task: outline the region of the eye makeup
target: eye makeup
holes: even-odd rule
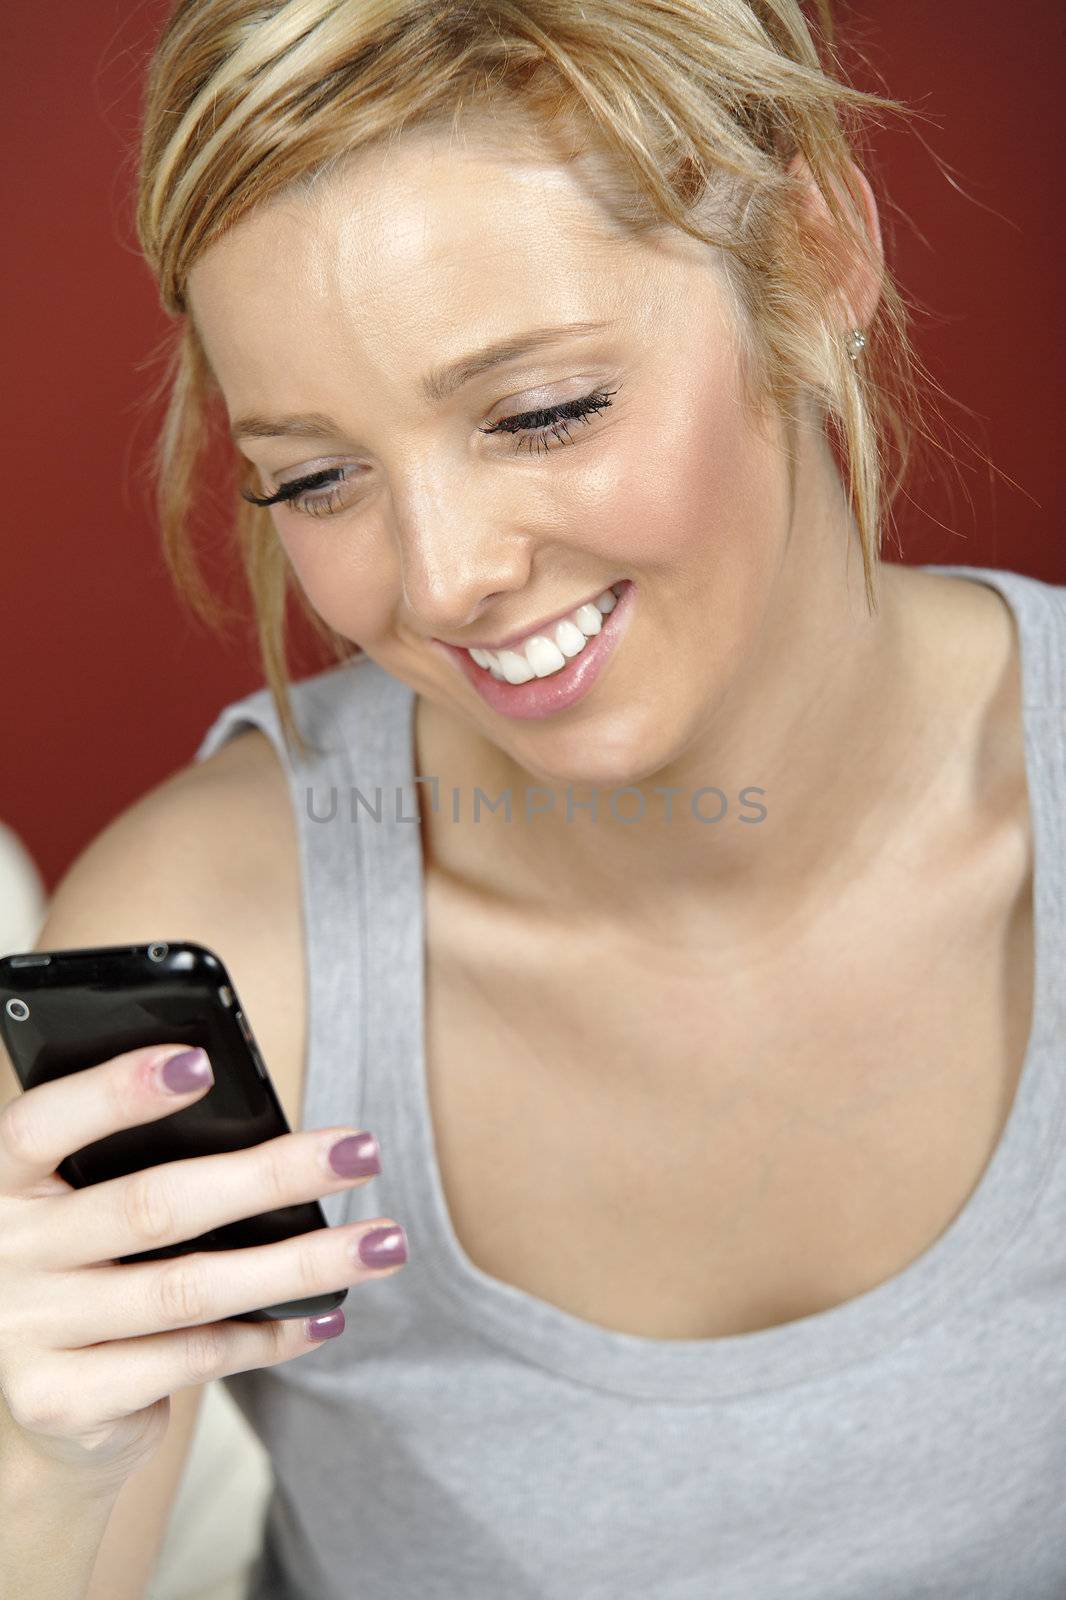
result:
[[[573,443],[566,424],[578,421],[587,423],[591,416],[606,409],[619,391],[598,390],[589,395],[550,407],[506,417],[494,424],[478,430],[487,434],[507,434],[516,437],[515,452],[527,441],[530,451],[542,452],[556,448],[548,442],[553,437],[563,446]],[[346,468],[336,467],[302,476],[283,484],[273,495],[261,497],[244,488],[240,491],[243,498],[260,507],[289,502],[295,511],[311,515],[329,515],[343,508],[335,503],[335,491],[323,496],[310,495],[308,491],[345,481]]]

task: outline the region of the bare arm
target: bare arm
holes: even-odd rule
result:
[[[262,736],[237,739],[203,764],[185,769],[112,821],[72,865],[57,888],[35,947],[42,950],[185,937],[217,950],[235,976],[293,1127],[294,1052],[302,1040],[303,1008],[292,980],[299,967],[299,947],[285,946],[299,931],[299,883],[283,845],[289,802],[282,775]],[[143,1600],[159,1556],[199,1413],[204,1389],[199,1385],[172,1394],[167,1434],[151,1459],[108,1493],[85,1487],[42,1458],[31,1457],[0,1396],[0,1594],[24,1600]],[[0,1045],[0,1107],[22,1091]],[[285,983],[278,982],[275,962],[286,967]],[[277,995],[288,995],[287,1007],[279,1010]],[[263,927],[279,929],[264,940]]]
[[[24,1600],[85,1600],[94,1564],[117,1498],[117,1488],[110,1496],[98,1490],[87,1495],[84,1484],[62,1472],[56,1465],[33,1457],[25,1450],[6,1405],[0,1397],[0,1592]]]

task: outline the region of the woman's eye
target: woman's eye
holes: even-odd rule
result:
[[[562,446],[573,443],[566,426],[572,422],[588,422],[589,417],[608,408],[618,388],[610,391],[599,390],[587,396],[542,409],[504,418],[481,431],[487,434],[510,434],[516,438],[516,452],[527,440],[530,451],[555,448],[548,442],[554,438]],[[287,502],[298,513],[315,516],[332,515],[346,508],[335,490],[325,495],[308,492],[329,485],[345,481],[346,468],[331,468],[290,481],[271,496],[260,497],[243,488],[240,495],[248,501],[260,507]]]
[[[331,515],[343,508],[334,491],[327,495],[315,495],[307,492],[323,485],[344,481],[345,468],[330,468],[285,483],[273,496],[261,497],[245,489],[240,490],[242,497],[251,503],[261,507],[282,503],[289,503],[295,511],[310,515]]]
[[[618,389],[608,391],[597,391],[587,396],[543,409],[505,418],[482,431],[489,434],[510,433],[517,436],[516,449],[520,449],[524,440],[528,440],[530,451],[552,448],[547,441],[554,436],[563,446],[572,443],[566,425],[572,421],[586,422],[592,414],[607,409]]]

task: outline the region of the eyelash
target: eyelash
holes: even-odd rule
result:
[[[598,390],[587,396],[550,407],[505,418],[490,427],[481,429],[485,434],[510,433],[517,435],[516,452],[520,450],[524,439],[530,440],[530,451],[551,448],[547,441],[554,436],[566,444],[572,443],[565,425],[571,421],[587,421],[592,414],[608,408],[618,389],[608,391]],[[259,507],[288,502],[294,511],[308,515],[330,515],[343,508],[336,503],[335,490],[326,496],[308,497],[305,491],[342,480],[345,468],[331,468],[290,481],[269,497],[260,497],[242,488],[242,497]]]

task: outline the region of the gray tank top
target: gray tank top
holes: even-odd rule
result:
[[[271,1458],[274,1481],[251,1600],[818,1600],[1063,1600],[1066,1574],[1066,587],[995,569],[934,565],[923,570],[973,579],[999,590],[1013,611],[1021,640],[1026,768],[1034,833],[1035,999],[1023,1070],[1005,1130],[975,1189],[940,1238],[901,1272],[840,1306],[765,1330],[695,1341],[641,1338],[591,1324],[477,1269],[452,1229],[436,1159],[423,1058],[423,882],[418,808],[429,789],[414,783],[413,690],[363,656],[294,684],[295,715],[318,754],[290,763],[266,688],[224,707],[201,742],[197,761],[249,724],[266,730],[288,771],[300,846],[309,1008],[303,1127],[350,1125],[379,1136],[383,1172],[367,1186],[321,1200],[331,1226],[389,1216],[405,1226],[411,1254],[402,1272],[349,1292],[346,1332],[303,1359],[223,1380]],[[649,1181],[634,1155],[634,1182]]]

